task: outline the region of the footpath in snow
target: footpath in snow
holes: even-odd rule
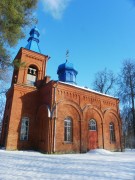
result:
[[[53,155],[49,155],[36,152],[24,151],[10,151],[0,150],[0,180],[58,180],[135,180],[135,150],[129,150],[125,152],[110,152],[102,149],[98,149],[89,152],[85,154],[71,154]]]

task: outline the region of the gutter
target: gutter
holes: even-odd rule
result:
[[[53,150],[54,154],[56,150],[56,130],[57,126],[56,125],[57,113],[57,109],[56,96],[56,92],[58,84],[58,81],[57,81],[55,86],[54,87],[54,101],[55,111],[54,124],[54,129],[53,142]]]

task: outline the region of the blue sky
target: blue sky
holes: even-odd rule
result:
[[[69,61],[73,63],[75,68],[78,72],[77,79],[77,84],[81,86],[86,86],[92,88],[92,83],[94,79],[95,73],[102,70],[106,67],[108,69],[112,70],[115,74],[119,72],[123,60],[126,59],[131,58],[131,59],[135,58],[135,7],[133,4],[132,0],[65,0],[39,0],[38,8],[35,13],[38,19],[38,23],[37,26],[40,31],[40,48],[43,54],[49,55],[51,58],[48,63],[47,70],[47,75],[51,75],[51,79],[57,80],[57,71],[58,65],[65,62],[66,58],[66,50],[69,49]],[[26,38],[20,42],[16,49],[18,52],[19,47],[27,44],[28,35],[30,28],[28,31]]]

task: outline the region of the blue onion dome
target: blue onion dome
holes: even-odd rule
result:
[[[73,64],[68,62],[67,60],[66,62],[60,65],[59,65],[57,73],[60,71],[67,70],[65,69],[70,70],[75,70]]]
[[[78,73],[75,69],[72,63],[71,63],[67,61],[66,62],[58,66],[58,68],[57,72],[59,81],[68,82],[66,83],[76,84],[76,76]]]

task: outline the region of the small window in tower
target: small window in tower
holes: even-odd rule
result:
[[[70,81],[73,81],[73,73],[70,73]]]
[[[66,81],[72,82],[73,80],[73,73],[71,72],[67,72],[66,75]]]
[[[29,66],[27,76],[27,83],[32,86],[35,86],[35,83],[37,79],[37,75],[38,73],[37,68],[36,68],[33,66]]]
[[[24,117],[22,118],[21,127],[20,136],[20,140],[28,140],[28,136],[29,126],[29,118],[28,117]]]

